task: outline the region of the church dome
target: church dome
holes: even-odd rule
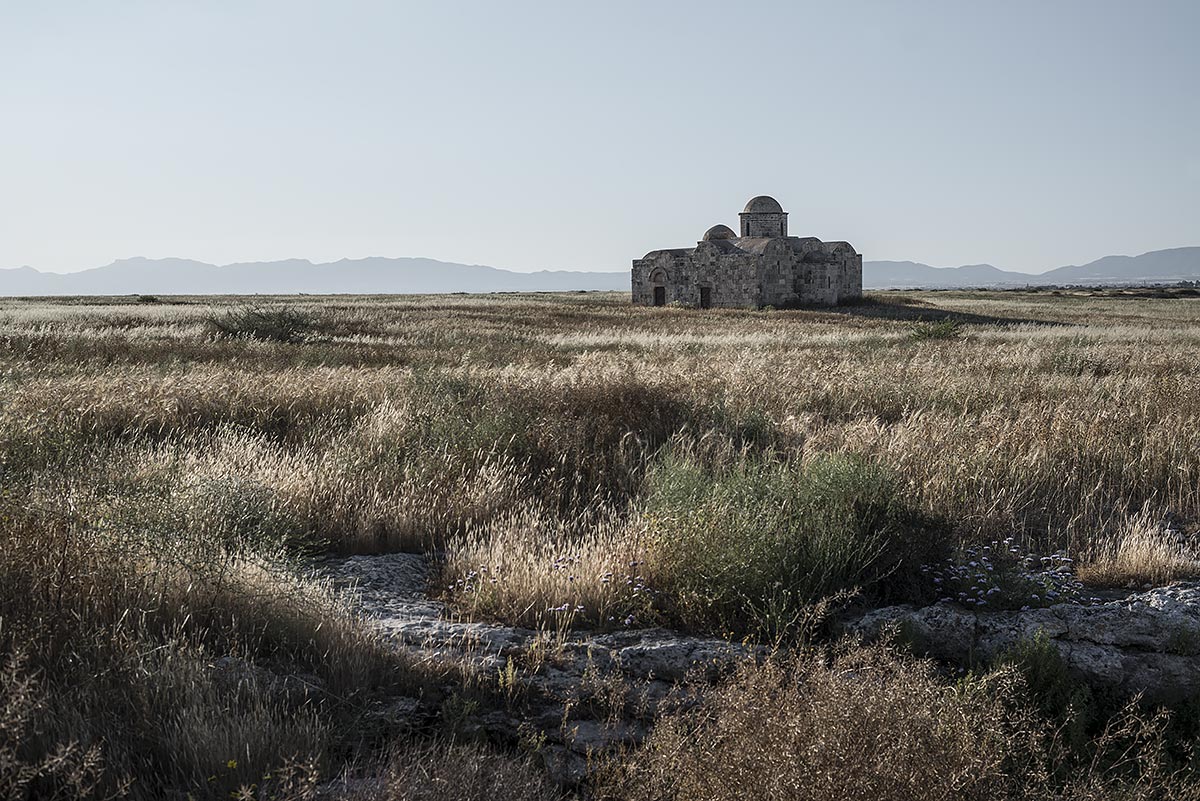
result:
[[[757,196],[748,201],[742,213],[784,213],[781,205],[773,198],[769,196]]]
[[[737,238],[737,236],[733,230],[724,224],[719,224],[712,227],[706,231],[703,237],[703,241],[721,240],[725,240]]]

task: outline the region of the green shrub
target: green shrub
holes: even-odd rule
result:
[[[214,314],[208,318],[208,323],[220,337],[247,338],[288,343],[301,342],[316,325],[311,316],[298,309],[289,307],[269,308],[258,306],[247,306],[233,309],[221,314]]]
[[[532,409],[510,397],[502,389],[437,371],[420,370],[414,373],[409,392],[409,412],[403,428],[397,431],[396,446],[405,453],[447,451],[466,461],[479,455],[496,451],[515,456],[529,455],[532,447],[528,431],[534,422]]]
[[[544,384],[484,383],[435,370],[415,372],[409,398],[410,413],[395,446],[406,455],[448,452],[467,465],[500,454],[521,466],[538,492],[564,510],[576,510],[579,502],[598,497],[623,503],[640,485],[645,455],[656,450],[686,426],[715,427],[739,440],[768,440],[774,433],[773,423],[756,412],[735,413],[718,404],[701,406],[686,399],[679,388],[630,376],[583,381],[551,389]]]
[[[1030,698],[1041,714],[1059,725],[1066,742],[1073,750],[1081,750],[1087,742],[1096,717],[1096,702],[1090,687],[1072,676],[1064,659],[1044,631],[1039,631],[1033,638],[1021,640],[997,658],[997,667],[1012,666],[1022,675]]]
[[[685,624],[776,637],[795,629],[813,602],[854,588],[877,600],[907,600],[922,592],[919,569],[929,556],[945,552],[947,527],[920,512],[902,493],[893,476],[878,465],[856,456],[819,456],[800,463],[779,463],[767,457],[744,457],[731,466],[710,468],[672,451],[650,469],[644,508],[659,562],[655,571],[667,585],[661,589]]]
[[[960,320],[949,318],[940,321],[926,323],[920,322],[913,325],[910,336],[916,341],[937,340],[957,340],[963,335],[963,324]]]
[[[177,532],[185,532],[188,528],[204,531],[204,537],[214,543],[220,543],[226,550],[235,551],[245,547],[267,550],[284,544],[298,546],[302,543],[298,521],[291,519],[270,487],[244,477],[231,476],[220,478],[201,478],[181,487],[178,496],[163,505]]]

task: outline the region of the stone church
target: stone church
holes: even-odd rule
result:
[[[774,198],[759,195],[748,202],[740,215],[740,235],[720,223],[709,229],[695,247],[652,251],[632,264],[632,295],[634,304],[661,306],[674,302],[702,308],[784,306],[807,304],[834,304],[862,297],[862,257],[847,242],[824,242],[816,238],[787,236],[787,214]]]

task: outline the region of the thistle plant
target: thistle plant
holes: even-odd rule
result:
[[[1101,600],[1091,596],[1075,575],[1074,560],[1061,551],[1040,556],[1025,549],[1011,537],[965,548],[958,557],[937,565],[923,565],[920,570],[934,585],[940,601],[1001,610],[1040,608],[1062,603],[1093,603]]]

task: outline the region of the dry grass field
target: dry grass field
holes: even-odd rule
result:
[[[391,755],[390,798],[473,797],[444,777],[463,759],[482,770],[477,797],[552,798],[558,794],[517,756],[458,745],[372,742],[359,723],[375,692],[445,680],[395,655],[308,567],[320,553],[426,552],[436,560],[439,592],[467,617],[539,627],[623,628],[653,624],[790,645],[806,638],[805,612],[822,599],[854,594],[856,604],[937,599],[923,568],[1007,537],[1022,551],[1070,559],[1090,587],[1138,586],[1200,575],[1189,541],[1200,516],[1200,298],[1173,292],[875,293],[859,306],[819,310],[707,311],[635,308],[619,295],[6,299],[0,309],[0,795],[17,798],[82,796],[304,798],[347,765]],[[1069,754],[1058,735],[1068,723],[1019,700],[1032,681],[1008,668],[952,683],[923,662],[893,652],[853,651],[746,669],[699,711],[664,723],[644,749],[596,774],[598,796],[725,799],[752,785],[760,798],[1196,797],[1181,721],[1125,710]],[[317,678],[336,702],[312,703],[303,691],[303,676]],[[745,717],[766,696],[782,699],[762,726]],[[880,676],[872,693],[844,682],[847,671]],[[804,788],[743,784],[751,774]]]

